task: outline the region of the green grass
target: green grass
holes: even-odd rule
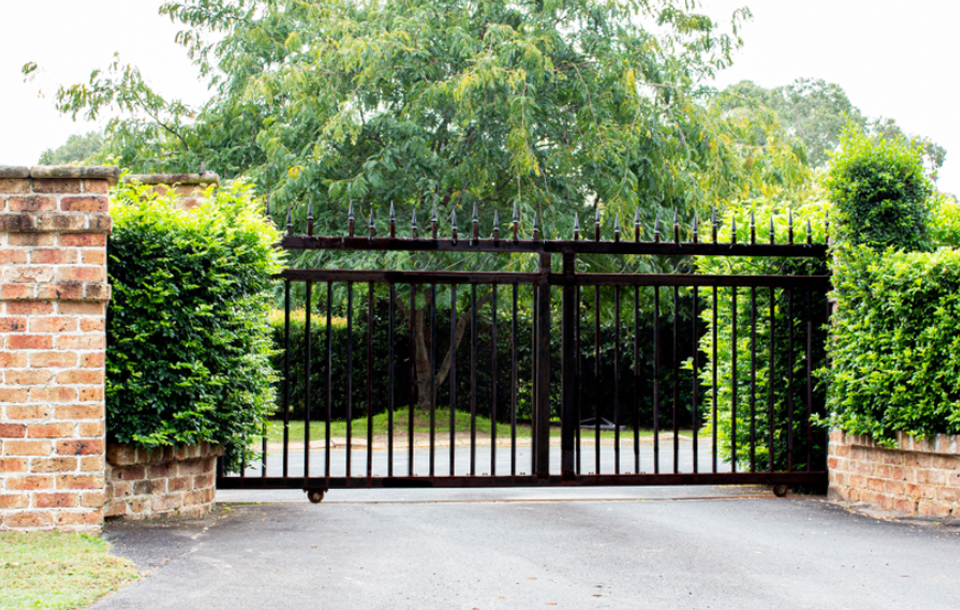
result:
[[[409,411],[405,409],[394,411],[394,439],[405,439],[408,433]],[[437,408],[435,416],[437,438],[449,437],[450,425],[450,412],[448,408]],[[430,430],[429,411],[416,409],[414,419],[414,434],[429,434]],[[269,422],[267,431],[268,443],[283,443],[283,423],[281,419]],[[387,435],[389,428],[388,413],[373,416],[373,432],[375,437]],[[289,439],[293,442],[303,442],[305,426],[303,421],[293,420],[289,422]],[[367,417],[352,419],[352,438],[360,439],[365,438],[367,433]],[[458,433],[470,433],[471,425],[469,413],[458,411],[456,415],[456,429]],[[310,441],[325,439],[325,422],[310,421]],[[478,436],[485,438],[489,437],[491,429],[491,421],[488,417],[477,416],[476,425]],[[331,437],[346,437],[346,421],[332,421],[331,426]],[[509,439],[511,434],[510,425],[498,422],[496,427],[498,439]],[[530,439],[532,435],[530,424],[517,424],[517,437],[521,439]],[[551,426],[550,432],[551,437],[560,438],[560,427]],[[601,431],[601,437],[605,439],[613,439],[615,435],[614,431]],[[581,431],[582,438],[593,438],[594,431],[585,429]],[[621,438],[632,438],[633,430],[621,431]],[[652,436],[652,430],[640,429],[640,436]]]
[[[111,556],[107,552],[109,544],[95,536],[49,532],[29,533],[0,533],[0,610],[64,610],[88,606],[104,595],[137,578],[138,572],[135,566],[128,560]]]

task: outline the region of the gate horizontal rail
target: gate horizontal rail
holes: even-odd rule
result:
[[[284,249],[381,252],[536,255],[537,271],[333,269],[286,269],[275,276],[284,289],[284,347],[276,434],[265,430],[256,459],[245,460],[238,473],[219,472],[218,485],[223,489],[460,487],[630,485],[755,484],[822,486],[826,482],[825,432],[813,426],[812,417],[823,412],[822,392],[815,387],[814,372],[821,364],[830,277],[825,274],[826,244],[813,243],[808,222],[805,243],[794,243],[792,219],[785,243],[775,243],[772,220],[768,243],[758,243],[752,221],[747,242],[718,242],[718,223],[711,223],[712,242],[699,242],[696,222],[686,242],[675,219],[672,241],[663,241],[657,224],[653,241],[641,241],[638,223],[632,241],[621,241],[618,220],[613,241],[602,240],[598,216],[593,239],[542,240],[534,220],[533,239],[521,239],[516,211],[512,238],[500,239],[496,221],[493,238],[480,238],[476,211],[469,236],[460,236],[452,218],[452,238],[440,238],[435,214],[430,237],[418,237],[415,220],[409,237],[397,237],[392,214],[388,236],[377,236],[372,217],[368,236],[355,235],[352,213],[347,236],[312,236],[312,210],[305,235],[293,235],[289,213],[287,231],[278,246]],[[783,261],[812,260],[817,271],[808,274],[596,273],[578,271],[578,255],[653,256],[692,261],[703,256],[775,259],[782,273],[796,267]],[[292,333],[292,316],[303,327]]]

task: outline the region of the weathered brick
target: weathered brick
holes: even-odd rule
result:
[[[53,348],[53,335],[12,334],[7,337],[7,349],[14,350],[48,350]]]
[[[94,405],[84,404],[86,405],[58,405],[54,408],[57,419],[72,419],[81,420],[102,418],[104,415],[104,408],[102,404]]]
[[[78,300],[83,298],[83,293],[84,285],[81,283],[49,283],[47,284],[41,284],[37,286],[37,298],[41,299],[58,300]]]
[[[78,399],[78,390],[72,387],[54,386],[52,387],[36,387],[31,389],[29,399],[30,403],[63,403],[76,402]]]
[[[80,327],[76,318],[59,316],[44,317],[34,318],[29,321],[30,332],[51,333],[74,332]]]
[[[27,468],[27,460],[22,458],[18,458],[0,457],[0,473],[10,473],[25,472]]]
[[[60,248],[56,249],[37,249],[30,252],[30,264],[52,265],[75,264],[79,261],[79,250],[67,248]]]
[[[98,526],[102,524],[104,515],[102,510],[85,510],[83,511],[57,511],[55,518],[58,530],[65,531],[70,531],[73,529],[68,526],[77,525],[82,525],[88,527],[75,528],[80,531],[90,529],[90,526]],[[80,506],[84,506],[82,498]],[[95,531],[99,528],[92,528]]]
[[[43,440],[10,440],[4,442],[3,447],[4,454],[7,456],[44,456],[49,455],[53,452],[54,446],[51,441]]]
[[[79,402],[87,402],[104,401],[104,387],[85,387],[80,389],[79,394]]]
[[[26,438],[27,426],[23,424],[0,423],[0,438],[10,439],[13,438]]]
[[[58,239],[56,234],[50,233],[12,233],[7,236],[8,244],[10,246],[40,247],[45,246],[56,246]]]
[[[57,242],[60,246],[67,247],[94,247],[106,245],[106,234],[102,233],[77,233],[73,234],[67,234],[59,235]]]
[[[79,366],[82,368],[88,368],[103,369],[105,362],[105,354],[101,352],[102,353],[88,353],[80,355],[80,361]]]
[[[109,199],[107,196],[93,195],[84,195],[82,196],[66,196],[61,198],[60,205],[60,209],[64,212],[105,212],[109,211]]]
[[[63,422],[58,423],[30,424],[27,427],[28,438],[69,438],[75,436],[77,431],[77,426],[75,423]]]
[[[889,494],[893,496],[903,496],[905,488],[905,484],[900,481],[886,480],[884,482],[883,489],[884,493]]]
[[[94,385],[104,383],[104,373],[102,370],[82,369],[75,369],[59,373],[56,377],[57,383],[67,385]]]
[[[30,496],[26,494],[18,494],[0,493],[0,509],[21,509],[29,507]]]
[[[956,503],[960,502],[960,489],[947,487],[943,487],[938,490],[938,499],[942,501]]]
[[[54,352],[36,352],[29,355],[30,366],[37,368],[64,368],[77,366],[78,360],[78,355],[70,352]]]
[[[80,503],[81,507],[90,508],[96,508],[98,509],[103,507],[105,502],[105,493],[102,491],[89,491],[80,494]]]
[[[105,458],[101,455],[96,455],[92,456],[80,457],[80,472],[100,472],[104,471],[105,465]]]
[[[104,349],[106,344],[105,335],[102,333],[89,333],[82,335],[62,335],[57,337],[56,342],[57,349],[68,350],[87,350]]]
[[[55,480],[53,476],[44,476],[32,475],[34,476],[15,477],[9,478],[7,482],[7,489],[11,490],[32,491],[53,489],[55,484]]]
[[[917,472],[917,479],[919,483],[925,483],[937,485],[944,485],[946,481],[945,473],[941,471],[933,469],[924,469]]]
[[[113,472],[113,479],[119,481],[134,481],[143,480],[145,477],[145,467],[141,465],[129,466],[121,468],[115,468]],[[108,460],[110,459],[108,453]]]
[[[939,518],[950,517],[953,507],[952,503],[925,499],[918,502],[917,512],[921,515],[931,516]]]
[[[89,332],[98,331],[103,332],[105,329],[105,319],[101,317],[90,318],[90,317],[80,318],[80,330],[83,332]]]
[[[37,385],[49,383],[53,376],[52,371],[41,369],[29,369],[25,370],[7,370],[5,373],[5,380],[8,385]]]
[[[69,315],[92,316],[103,317],[105,314],[105,303],[73,302],[60,302],[58,305],[58,312],[63,315]]]
[[[84,180],[83,185],[83,192],[87,193],[108,194],[109,192],[109,182],[106,180]]]
[[[31,471],[35,472],[54,473],[61,473],[72,472],[77,470],[78,461],[76,457],[54,457],[50,458],[33,459],[30,464]]]
[[[58,475],[56,478],[56,488],[62,490],[98,490],[104,488],[104,477],[96,475]]]
[[[67,266],[58,268],[55,279],[59,282],[103,282],[106,278],[106,270],[104,266]]]
[[[0,388],[0,403],[23,403],[27,402],[28,390],[24,389],[6,388]]]
[[[26,195],[28,196],[11,197],[7,200],[8,208],[11,212],[55,211],[57,208],[57,201],[56,197],[45,195]]]
[[[38,193],[65,194],[81,193],[83,184],[81,180],[77,179],[67,179],[58,178],[54,179],[33,179],[33,192]]]
[[[26,367],[28,364],[28,355],[24,353],[0,352],[0,369],[4,369]]]
[[[6,416],[8,420],[31,420],[46,419],[50,417],[52,410],[51,406],[46,403],[41,405],[33,405],[15,406],[11,405],[6,407]]]
[[[28,255],[26,251],[22,249],[4,249],[0,248],[0,264],[5,265],[19,265],[26,264],[28,260]]]
[[[8,528],[17,529],[40,529],[53,527],[54,517],[51,511],[30,511],[28,512],[19,512],[10,514],[4,517],[4,526]]]
[[[34,497],[34,508],[76,508],[79,504],[79,497],[77,493],[37,493]]]
[[[78,424],[77,431],[78,436],[85,438],[98,437],[104,436],[105,432],[105,425],[103,421],[97,421],[95,422],[82,422]]]
[[[102,265],[106,264],[106,254],[104,249],[100,248],[85,248],[81,250],[81,262],[86,265]]]
[[[104,442],[100,439],[85,439],[83,440],[76,440],[58,441],[56,449],[58,455],[91,455],[104,453]]]
[[[31,192],[31,181],[27,178],[4,178],[0,180],[0,193],[7,194],[25,194]]]
[[[54,303],[47,301],[29,301],[27,302],[13,302],[7,303],[7,314],[14,315],[39,316],[52,314],[54,310]]]
[[[0,285],[0,299],[12,300],[34,298],[36,286],[26,283],[6,283]]]

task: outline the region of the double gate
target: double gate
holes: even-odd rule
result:
[[[459,236],[454,216],[448,237],[440,237],[435,214],[427,236],[419,236],[415,218],[408,237],[398,237],[392,214],[387,236],[377,236],[372,217],[368,235],[356,235],[352,213],[347,236],[313,236],[311,217],[305,234],[294,234],[290,220],[280,246],[288,250],[338,251],[411,270],[288,269],[277,275],[284,293],[282,366],[277,414],[239,472],[218,474],[219,488],[301,488],[318,501],[326,490],[339,488],[738,484],[821,486],[826,482],[826,432],[812,423],[823,410],[823,390],[817,385],[816,370],[824,365],[825,326],[828,315],[825,243],[813,243],[810,226],[795,241],[792,219],[777,242],[772,219],[768,238],[758,242],[754,224],[721,231],[715,219],[701,241],[696,224],[662,235],[659,222],[646,241],[636,221],[632,240],[622,238],[618,219],[611,240],[602,238],[598,215],[592,239],[584,239],[577,228],[571,240],[541,240],[535,219],[531,237],[521,237],[518,213],[503,238],[495,217],[491,237],[481,238],[476,210],[469,236]],[[500,257],[496,272],[454,270],[490,264],[492,257]],[[643,273],[643,269],[676,269],[671,273]],[[581,272],[585,269],[603,268],[619,272]]]

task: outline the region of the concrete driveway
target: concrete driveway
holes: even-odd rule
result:
[[[851,513],[815,498],[777,498],[760,488],[695,488],[536,490],[382,490],[332,491],[321,505],[306,504],[302,492],[221,492],[220,499],[238,502],[269,500],[266,504],[226,504],[212,517],[199,521],[110,524],[106,531],[117,552],[134,560],[150,575],[94,605],[98,610],[135,608],[276,609],[526,609],[547,608],[702,609],[960,609],[960,533],[956,527],[881,521]]]

